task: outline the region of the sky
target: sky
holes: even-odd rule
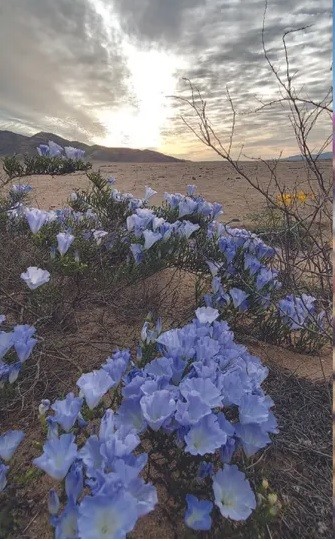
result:
[[[217,155],[202,145],[181,119],[181,115],[195,127],[191,109],[173,96],[190,97],[185,77],[200,90],[207,104],[208,115],[224,145],[230,139],[231,109],[225,93],[227,86],[236,111],[233,154],[237,155],[243,145],[243,156],[268,158],[297,154],[298,150],[286,111],[281,105],[259,111],[260,100],[270,101],[278,97],[278,85],[266,62],[262,49],[262,24],[265,2],[259,0],[0,0],[0,128],[28,135],[41,131],[53,132],[66,138],[92,144],[121,147],[148,148],[183,158],[195,160],[218,159]],[[284,31],[308,25],[304,31],[291,35],[288,39],[288,51],[296,89],[306,98],[321,100],[332,85],[332,0],[268,0],[264,36],[269,55],[279,73],[283,74],[285,66],[281,39]],[[331,131],[331,123],[325,115],[315,127],[310,138],[311,146],[317,148]]]

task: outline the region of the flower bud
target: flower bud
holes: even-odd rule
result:
[[[59,498],[57,493],[54,488],[49,491],[48,500],[48,508],[49,512],[51,515],[55,515],[58,513],[60,505]]]
[[[277,501],[278,498],[276,494],[274,493],[270,493],[268,496],[268,500],[271,505],[275,505]]]

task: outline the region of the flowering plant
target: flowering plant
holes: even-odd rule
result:
[[[225,322],[217,321],[218,311],[211,308],[202,308],[197,310],[195,319],[183,328],[161,332],[161,322],[151,331],[146,324],[142,332],[142,348],[154,343],[157,355],[140,369],[128,350],[117,351],[99,369],[81,376],[77,383],[80,390],[79,398],[70,392],[64,400],[58,400],[51,405],[54,414],[47,417],[48,437],[41,456],[33,462],[56,480],[64,480],[67,503],[61,513],[57,495],[52,491],[51,522],[56,531],[56,537],[84,537],[88,535],[100,538],[107,534],[112,537],[123,536],[132,530],[138,518],[152,510],[157,502],[156,489],[138,476],[144,467],[154,461],[155,468],[162,468],[161,460],[176,460],[180,497],[183,507],[187,503],[185,522],[191,528],[199,530],[211,529],[212,520],[210,515],[214,505],[224,519],[245,520],[256,506],[256,500],[249,482],[236,464],[242,452],[248,458],[271,442],[269,434],[277,432],[276,421],[271,410],[273,403],[260,387],[269,372],[257,358],[250,355],[244,347],[235,343],[233,334]],[[143,450],[143,442],[150,442],[150,452],[133,455],[135,451]],[[83,415],[84,401],[93,414],[85,421]],[[177,483],[172,473],[169,482]],[[158,463],[153,458],[158,453]]]

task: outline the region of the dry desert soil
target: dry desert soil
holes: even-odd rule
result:
[[[93,170],[100,170],[103,176],[112,176],[116,178],[115,187],[120,191],[129,192],[138,197],[143,197],[145,186],[149,186],[158,192],[152,199],[152,203],[157,204],[161,202],[164,192],[176,192],[185,193],[187,184],[196,184],[199,193],[212,202],[216,201],[222,204],[224,209],[224,214],[222,218],[226,222],[234,220],[234,225],[240,227],[249,223],[248,215],[262,208],[263,197],[251,186],[228,164],[224,162],[202,162],[160,163],[111,163],[93,162]],[[64,205],[72,191],[79,188],[83,189],[88,188],[90,183],[84,173],[79,172],[68,175],[51,177],[41,175],[25,179],[35,188],[32,203],[40,208],[49,209],[58,208]],[[291,192],[296,184],[299,189],[310,192],[308,175],[302,162],[294,162],[284,161],[278,163],[276,171],[279,183],[287,192]],[[252,179],[259,182],[263,188],[269,187],[273,194],[277,192],[271,173],[274,163],[255,161],[253,162],[241,162],[243,172]],[[321,166],[322,170],[331,178],[332,172],[332,160],[324,160]]]

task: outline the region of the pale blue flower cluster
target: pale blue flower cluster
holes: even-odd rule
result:
[[[64,148],[52,141],[49,141],[48,144],[42,144],[37,147],[37,151],[40,156],[48,157],[52,158],[59,157],[64,157],[63,151],[65,153],[66,158],[74,160],[81,160],[84,156],[86,151],[69,146]]]
[[[28,325],[17,325],[10,331],[0,330],[0,389],[7,382],[11,383],[15,382],[23,365],[30,357],[37,340],[34,336],[36,331],[35,327]],[[16,355],[16,359],[13,359],[13,350],[15,350]],[[1,323],[5,320],[4,316],[1,316]],[[7,355],[8,363],[3,360]]]
[[[123,538],[133,529],[137,519],[153,510],[157,502],[156,489],[149,483],[145,483],[139,474],[147,463],[148,457],[145,453],[135,455],[133,451],[137,448],[140,441],[137,431],[123,422],[122,411],[115,413],[110,409],[106,409],[100,423],[100,427],[98,432],[84,420],[81,414],[84,399],[69,393],[64,400],[57,400],[51,407],[55,414],[46,418],[49,428],[48,438],[43,448],[43,454],[34,460],[34,464],[59,481],[64,480],[67,502],[61,513],[58,494],[53,489],[50,493],[48,506],[56,538],[70,537],[75,538]],[[108,359],[101,369],[80,377],[77,383],[89,408],[95,408],[108,390],[118,385],[130,362],[130,352],[126,350],[117,352]],[[69,432],[76,423],[87,430],[91,428],[93,432],[79,449],[74,436]],[[41,413],[45,416],[50,404],[46,404]],[[66,433],[59,434],[60,428]]]
[[[170,194],[166,192],[164,198],[168,206],[172,209],[176,209],[178,213],[178,218],[194,215],[209,220],[214,220],[223,213],[221,204],[217,203],[211,203],[205,200],[203,197],[195,195],[196,186],[192,185],[188,185],[188,195],[186,196],[179,193]]]
[[[166,220],[162,217],[158,217],[153,210],[146,208],[138,208],[133,214],[127,217],[126,222],[128,232],[132,233],[140,242],[131,244],[130,248],[136,263],[140,263],[145,252],[149,250],[155,244],[160,241],[164,243],[173,238],[176,239],[180,238],[189,239],[194,232],[200,229],[200,224],[194,224],[187,220],[182,221],[178,220],[172,223]]]
[[[32,186],[27,184],[13,184],[10,189],[10,195],[17,197],[23,196],[32,191]]]
[[[313,296],[302,294],[301,297],[289,295],[282,299],[278,303],[278,312],[284,323],[292,330],[300,330],[316,324],[317,327],[322,328],[325,316],[325,310],[317,313],[315,305],[317,300]]]
[[[215,260],[206,260],[207,264],[212,275],[212,294],[205,295],[205,303],[210,306],[216,306],[221,309],[232,305],[236,310],[241,311],[251,308],[268,308],[274,293],[282,286],[278,280],[278,273],[269,267],[275,253],[273,249],[269,247],[255,235],[243,229],[235,229],[216,222],[211,222],[208,227],[207,237],[213,244],[213,252],[215,252]]]
[[[269,372],[257,358],[250,355],[245,347],[237,344],[226,322],[217,321],[219,311],[208,306],[196,310],[196,318],[186,326],[161,333],[161,320],[151,329],[148,321],[144,324],[141,335],[142,346],[155,345],[157,356],[141,369],[132,361],[129,350],[116,351],[99,369],[82,375],[77,382],[80,392],[79,398],[70,392],[63,400],[57,400],[50,406],[54,414],[47,417],[48,438],[43,448],[43,454],[33,462],[57,481],[64,480],[67,503],[61,513],[57,494],[52,491],[48,502],[56,537],[113,537],[123,537],[132,530],[138,518],[153,510],[157,501],[156,489],[138,476],[149,459],[145,453],[134,455],[141,439],[161,432],[172,438],[176,447],[192,460],[203,457],[197,479],[212,478],[213,496],[207,501],[190,494],[186,498],[185,524],[198,531],[211,529],[211,512],[215,504],[223,516],[235,520],[245,520],[256,506],[256,501],[249,482],[238,468],[230,463],[236,451],[242,448],[246,455],[250,456],[270,443],[270,434],[277,432],[276,421],[271,410],[273,403],[260,387]],[[118,410],[104,409],[98,433],[95,422],[85,421],[82,415],[84,400],[89,408],[97,412],[111,392],[120,387],[122,399]],[[79,436],[80,447],[71,431],[76,427],[76,433],[85,427],[86,440]],[[40,413],[46,415],[50,405],[47,400]],[[221,467],[214,466],[214,456],[221,458]]]
[[[196,187],[190,184],[186,197],[181,194],[165,194],[166,205],[163,209],[147,208],[147,202],[156,192],[151,188],[146,186],[143,199],[139,199],[128,193],[121,193],[115,188],[110,191],[110,196],[115,203],[126,203],[124,223],[120,225],[122,240],[128,246],[134,260],[137,265],[145,261],[148,253],[154,257],[177,256],[188,247],[193,249],[189,252],[210,271],[212,278],[212,291],[204,296],[204,302],[206,306],[217,308],[225,319],[233,321],[237,313],[247,311],[251,314],[264,314],[264,319],[277,317],[287,332],[308,329],[316,322],[318,329],[322,331],[325,320],[325,312],[316,313],[314,300],[306,303],[307,295],[297,297],[289,296],[278,302],[278,292],[281,288],[277,271],[272,268],[275,251],[254,234],[244,229],[232,228],[215,220],[222,212],[221,205],[209,203],[200,196],[195,195]],[[8,214],[17,218],[24,216],[34,234],[38,233],[44,225],[55,221],[59,223],[61,230],[57,235],[58,252],[63,256],[74,241],[73,226],[80,227],[77,234],[88,241],[94,241],[98,246],[103,242],[107,248],[113,246],[112,232],[103,228],[93,208],[89,207],[83,212],[66,209],[47,211],[25,207],[19,204],[16,208],[11,209]],[[51,257],[56,258],[56,246],[51,247]],[[206,245],[199,243],[197,238],[208,240]],[[200,236],[194,235],[198,231]]]

